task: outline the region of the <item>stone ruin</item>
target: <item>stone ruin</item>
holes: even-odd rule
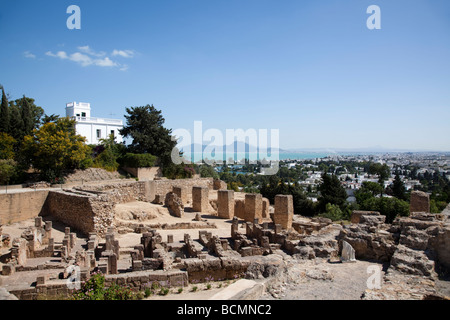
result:
[[[410,197],[410,212],[412,213],[417,212],[421,212],[430,213],[430,201],[429,196],[427,193],[420,191],[412,191]]]
[[[388,263],[388,271],[436,279],[438,268],[450,268],[450,229],[447,216],[427,213],[425,197],[419,196],[412,208],[421,212],[412,212],[410,217],[397,218],[392,224],[385,224],[385,216],[373,211],[354,211],[349,225],[334,224],[331,220],[323,218],[304,218],[294,216],[292,195],[277,195],[273,206],[259,194],[238,195],[215,182],[218,187],[217,192],[216,209],[212,206],[208,187],[193,186],[191,195],[189,188],[175,186],[164,195],[164,204],[174,217],[183,217],[185,206],[190,203],[198,221],[202,221],[201,214],[215,215],[230,222],[230,237],[219,237],[203,229],[198,231],[198,238],[194,238],[186,232],[182,241],[175,241],[170,233],[164,240],[156,228],[143,228],[140,242],[129,250],[120,247],[115,237],[117,229],[110,225],[104,233],[90,232],[85,243],[75,243],[76,235],[66,228],[62,242],[56,243],[52,237],[52,222],[36,218],[34,227],[25,230],[21,238],[12,240],[10,253],[3,262],[2,275],[9,276],[17,272],[34,269],[43,270],[79,266],[81,280],[86,281],[94,270],[104,273],[107,286],[113,283],[130,285],[134,290],[142,290],[149,281],[164,281],[170,286],[186,285],[190,282],[203,281],[208,278],[221,279],[232,279],[238,275],[249,277],[268,277],[274,275],[281,266],[279,261],[270,257],[288,255],[298,260],[322,259],[332,262],[354,262],[358,260],[371,260]],[[67,284],[60,281],[71,276],[71,272],[62,272],[57,279],[38,276],[35,287],[12,292],[22,299],[35,299],[39,293],[67,293]],[[28,267],[26,260],[40,257],[52,257],[55,262]],[[0,227],[0,244],[8,245],[9,236],[3,234]],[[372,292],[366,296],[377,294]]]

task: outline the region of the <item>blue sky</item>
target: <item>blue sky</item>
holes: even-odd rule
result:
[[[33,98],[49,114],[65,114],[65,103],[72,101],[91,102],[92,116],[122,118],[126,107],[153,104],[163,112],[167,127],[193,129],[194,121],[203,121],[203,129],[280,129],[280,148],[355,148],[379,146],[397,149],[450,151],[450,1],[319,0],[243,0],[87,1],[36,1],[2,0],[0,10],[0,82],[13,99],[26,95]],[[366,27],[367,7],[374,4],[381,8],[381,30],[370,30]],[[68,30],[66,8],[73,3],[81,8],[81,30]]]

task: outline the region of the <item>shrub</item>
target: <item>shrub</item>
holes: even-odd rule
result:
[[[105,288],[105,279],[103,273],[94,273],[89,280],[86,281],[80,290],[75,291],[73,294],[73,298],[76,300],[132,300],[136,299],[137,295],[128,287],[124,286],[120,286],[116,284],[112,284],[109,288]]]
[[[134,168],[149,167],[153,167],[157,161],[157,157],[150,154],[140,154],[126,153],[122,160],[123,164],[123,166],[128,167]]]
[[[409,205],[406,201],[395,198],[382,197],[380,198],[373,197],[368,199],[362,204],[361,208],[362,210],[377,211],[381,214],[386,216],[386,223],[392,223],[397,216],[409,216]]]
[[[344,215],[342,211],[338,205],[334,205],[329,203],[326,206],[326,212],[322,214],[318,215],[318,216],[327,218],[333,220],[331,221],[335,221],[342,220],[344,217]]]

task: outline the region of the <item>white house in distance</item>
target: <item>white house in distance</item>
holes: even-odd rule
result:
[[[117,143],[123,143],[123,137],[119,134],[119,130],[123,128],[123,121],[117,119],[95,118],[91,117],[91,110],[90,103],[83,103],[71,102],[66,104],[66,116],[75,119],[76,123],[75,127],[76,133],[86,137],[86,144],[99,144],[99,140],[108,138],[110,134],[114,134]]]

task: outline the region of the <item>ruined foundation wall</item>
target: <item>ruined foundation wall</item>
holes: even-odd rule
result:
[[[91,205],[90,198],[91,197],[66,193],[62,191],[50,191],[49,193],[43,209],[43,216],[51,216],[55,218],[59,221],[82,232],[88,233],[94,231],[94,213]]]
[[[187,179],[167,180],[169,179],[149,181],[149,183],[154,185],[155,194],[161,195],[163,200],[165,198],[166,194],[173,191],[173,187],[179,187],[183,188],[187,190],[187,196],[188,200],[192,200],[192,188],[195,186],[202,187],[206,187],[210,190],[214,190],[214,182],[213,178],[200,178],[196,179]],[[149,200],[152,201],[153,199]]]
[[[46,189],[41,191],[20,192],[5,194],[0,194],[0,225],[19,222],[33,218],[39,215],[49,192]]]

